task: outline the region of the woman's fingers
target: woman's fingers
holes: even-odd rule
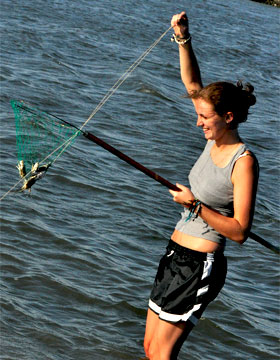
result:
[[[176,185],[181,191],[168,190],[173,197],[173,200],[178,203],[185,204],[183,203],[187,203],[193,200],[194,198],[193,194],[192,193],[189,188],[185,186],[178,183],[176,183]]]
[[[188,33],[188,21],[185,10],[184,12],[183,10],[180,14],[177,14],[172,17],[171,22],[171,26],[173,27],[175,34],[181,37],[184,37],[185,34]]]

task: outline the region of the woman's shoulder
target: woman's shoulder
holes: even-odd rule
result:
[[[258,165],[258,160],[256,156],[253,151],[248,148],[245,143],[244,143],[240,150],[241,150],[236,158],[235,162],[239,161],[238,162],[242,159],[242,162],[249,165]]]
[[[257,158],[253,152],[247,148],[246,147],[236,159],[234,165],[232,173],[232,176],[241,176],[245,174],[246,173],[250,173],[254,174],[258,176],[259,172],[259,164]]]

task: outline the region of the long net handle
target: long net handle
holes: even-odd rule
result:
[[[275,253],[279,255],[280,253],[280,248],[270,243],[256,234],[252,232],[250,232],[249,235],[249,237],[257,242],[262,245],[271,250]]]
[[[154,172],[128,156],[96,136],[88,132],[83,132],[83,135],[90,140],[94,142],[98,145],[102,147],[106,150],[110,152],[140,171],[170,189],[176,191],[181,191],[179,188],[170,182]]]

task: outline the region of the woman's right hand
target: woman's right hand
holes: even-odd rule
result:
[[[175,35],[180,37],[183,38],[188,38],[189,36],[189,32],[188,19],[185,11],[184,11],[179,14],[174,15],[171,20],[171,26],[173,27]]]

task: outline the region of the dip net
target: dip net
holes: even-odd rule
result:
[[[12,100],[11,103],[15,116],[16,134],[16,140],[18,163],[25,167],[25,174],[32,172],[32,167],[36,164],[44,164],[48,167],[65,151],[67,147],[73,143],[77,135],[79,135],[80,131],[66,122],[53,115],[39,110],[21,101]]]

